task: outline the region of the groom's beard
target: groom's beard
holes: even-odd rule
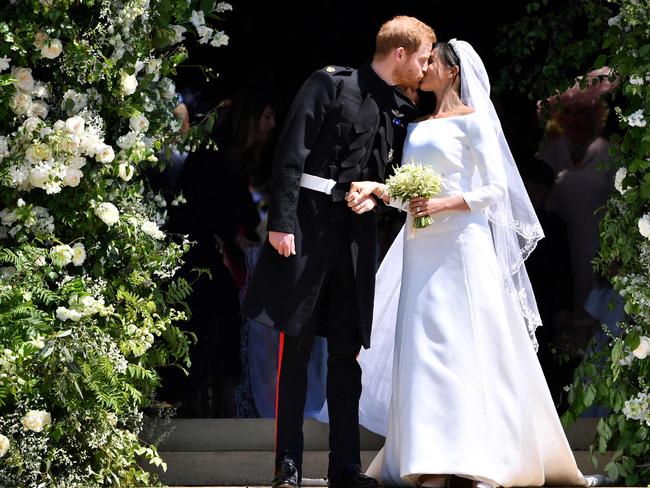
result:
[[[396,68],[393,78],[397,85],[407,86],[415,88],[419,88],[424,76],[420,69],[415,70],[407,68]]]

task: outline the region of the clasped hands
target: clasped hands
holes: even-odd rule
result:
[[[367,181],[351,183],[349,192],[347,192],[345,197],[349,207],[357,214],[362,214],[375,208],[378,204],[375,196],[388,203],[389,199],[385,189],[385,185],[379,182]],[[414,218],[433,214],[441,211],[447,209],[447,203],[444,198],[414,198],[409,201],[409,206],[408,210]]]
[[[347,203],[351,210],[358,214],[362,214],[372,210],[379,204],[375,196],[388,204],[389,198],[382,183],[370,181],[352,182],[350,188],[345,197]],[[444,210],[469,209],[461,196],[438,198],[414,198],[410,200],[408,210],[414,218],[434,214]],[[288,257],[296,254],[294,234],[282,232],[269,231],[269,243],[281,256]]]

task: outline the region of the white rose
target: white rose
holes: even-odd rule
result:
[[[116,223],[119,219],[119,210],[112,203],[108,202],[103,202],[95,209],[95,213],[103,222],[109,226],[111,226]]]
[[[0,279],[9,279],[16,275],[17,274],[17,270],[18,269],[13,266],[8,266],[0,268]]]
[[[79,185],[80,181],[83,176],[83,172],[77,169],[70,167],[66,168],[66,173],[63,179],[64,185],[71,187],[75,187]]]
[[[205,44],[210,41],[210,39],[213,33],[213,29],[207,26],[203,25],[197,28],[197,32],[200,37],[199,42],[201,44]]]
[[[204,14],[202,10],[196,11],[198,10],[193,10],[191,14],[190,22],[193,24],[196,29],[198,29],[205,24]]]
[[[61,267],[65,266],[71,262],[73,257],[73,253],[72,248],[68,245],[57,245],[50,249],[50,258],[53,264],[57,266]]]
[[[8,208],[4,208],[0,213],[0,220],[3,224],[7,226],[11,226],[16,222],[18,218],[17,214],[15,210],[11,210],[11,212]]]
[[[29,117],[23,122],[22,127],[28,132],[34,132],[41,125],[43,121],[37,117],[32,116],[30,117]]]
[[[641,359],[645,359],[650,353],[650,338],[643,335],[640,339],[640,343],[638,347],[631,352],[636,358]]]
[[[150,221],[146,221],[141,225],[141,230],[146,234],[150,236],[155,239],[159,240],[164,239],[165,235],[158,227],[157,223]]]
[[[69,162],[70,167],[78,170],[85,166],[86,162],[85,158],[81,156],[74,156]]]
[[[86,254],[84,246],[82,243],[76,243],[72,248],[73,255],[72,260],[73,265],[77,266],[81,266],[84,262],[86,258]]]
[[[35,410],[30,410],[22,419],[22,423],[25,430],[31,430],[35,432],[41,432],[46,425],[51,425],[51,417],[49,413],[45,411]]]
[[[162,64],[162,60],[158,58],[153,58],[155,59],[149,59],[146,63],[146,65],[145,70],[147,74],[157,74]]]
[[[0,72],[4,71],[8,69],[9,69],[11,60],[9,57],[5,56],[1,57],[0,58]]]
[[[149,127],[149,122],[145,115],[138,113],[130,118],[130,127],[133,131],[138,132],[146,132]]]
[[[10,103],[12,108],[17,115],[28,115],[31,111],[33,102],[31,97],[29,94],[18,91],[13,96]]]
[[[36,164],[40,162],[48,159],[51,157],[51,153],[50,148],[46,145],[42,143],[35,143],[28,147],[25,153],[25,159],[31,163]]]
[[[59,320],[64,321],[70,320],[74,322],[79,321],[82,317],[81,313],[75,310],[68,309],[64,307],[58,307],[56,311],[56,315]]]
[[[159,87],[161,91],[161,96],[166,99],[170,100],[174,97],[176,93],[176,89],[175,85],[171,79],[167,78],[163,78],[160,83]]]
[[[137,88],[138,82],[136,76],[134,75],[123,74],[121,80],[121,85],[124,95],[129,95],[134,94]]]
[[[49,109],[47,104],[42,101],[38,100],[32,102],[30,113],[33,116],[43,119],[47,117]]]
[[[109,145],[101,143],[96,146],[95,151],[95,156],[98,161],[104,163],[109,163],[113,161],[115,156],[113,148]]]
[[[67,134],[67,137],[64,138],[61,144],[61,148],[65,151],[72,153],[76,153],[80,146],[82,140],[82,136],[75,134]]]
[[[211,42],[210,41],[211,46],[216,47],[224,46],[228,45],[229,41],[229,36],[225,34],[225,33],[221,31],[216,31],[218,32],[215,32],[214,36]]]
[[[83,133],[85,126],[85,121],[81,116],[76,115],[67,119],[65,122],[65,131],[72,134],[80,135]]]
[[[10,443],[9,438],[2,434],[0,434],[0,458],[5,456],[9,449],[10,445]]]
[[[120,163],[119,167],[119,171],[118,173],[120,178],[125,181],[129,181],[134,176],[134,172],[135,172],[134,168],[131,164],[122,162],[124,163]]]
[[[66,126],[65,122],[61,120],[58,120],[54,123],[53,128],[56,131],[63,131],[65,130]]]
[[[617,171],[615,175],[615,179],[614,184],[615,188],[620,194],[624,194],[627,190],[622,187],[622,183],[624,179],[627,175],[627,169],[624,167],[620,167]]]
[[[7,140],[8,139],[4,136],[0,136],[0,161],[9,154],[9,148]]]
[[[176,44],[181,42],[185,39],[184,34],[187,30],[186,28],[180,25],[172,25],[168,26],[174,31],[174,37],[171,41],[172,44]]]
[[[608,20],[608,25],[611,26],[620,26],[620,24],[622,17],[622,13],[619,13],[619,14],[609,19]]]
[[[36,166],[31,168],[29,172],[28,178],[31,185],[37,188],[45,188],[45,186],[48,182],[50,178],[50,165],[43,163],[41,163]]]
[[[46,83],[40,82],[35,82],[34,88],[32,91],[32,95],[36,98],[49,99],[51,96],[50,88]]]
[[[48,35],[41,31],[40,31],[36,33],[33,44],[35,48],[40,50],[43,46],[44,46],[45,42],[49,37]]]
[[[639,219],[638,224],[639,231],[646,239],[650,239],[650,214],[645,214],[644,216]]]
[[[12,78],[16,79],[15,84],[16,88],[26,93],[31,93],[34,87],[34,80],[32,76],[30,68],[18,67],[14,67],[12,70]]]
[[[646,127],[647,121],[644,117],[644,113],[643,109],[639,109],[627,117],[627,121],[630,126],[637,127]]]
[[[41,53],[42,57],[50,59],[54,59],[58,57],[62,53],[63,49],[62,42],[58,39],[54,39],[49,42],[45,42],[41,48]]]

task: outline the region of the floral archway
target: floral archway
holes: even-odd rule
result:
[[[160,381],[155,368],[166,365],[189,366],[188,344],[194,339],[178,325],[187,316],[183,301],[191,290],[188,281],[173,277],[189,244],[165,234],[166,201],[149,188],[144,173],[148,168],[165,166],[170,149],[176,144],[196,144],[204,129],[194,126],[184,143],[180,133],[181,121],[173,114],[178,102],[173,79],[177,66],[187,58],[186,39],[216,47],[229,43],[227,34],[215,27],[232,7],[229,3],[202,0],[11,0],[0,7],[0,283],[0,486],[142,486],[156,482],[141,464],[164,465],[153,446],[142,444],[137,436],[142,426],[142,409],[151,404]]]
[[[513,62],[502,74],[499,84],[500,91],[519,88],[534,100],[544,99],[573,85],[577,76],[583,86],[600,81],[583,75],[592,70],[608,66],[613,69],[606,81],[620,80],[619,106],[615,107],[620,129],[612,138],[616,188],[606,204],[606,213],[600,224],[600,249],[593,263],[596,271],[607,278],[624,302],[625,319],[617,324],[621,331],[617,334],[607,328],[608,339],[604,345],[592,344],[580,366],[575,371],[573,383],[568,387],[570,406],[563,419],[566,424],[571,423],[593,405],[604,407],[608,413],[598,422],[598,434],[591,449],[595,452],[613,451],[613,457],[604,468],[612,480],[624,480],[626,484],[639,486],[650,481],[650,306],[650,161],[650,130],[647,119],[650,101],[650,7],[647,2],[636,0],[588,0],[577,2],[541,1],[527,3],[528,15],[517,23],[503,29],[499,51]]]

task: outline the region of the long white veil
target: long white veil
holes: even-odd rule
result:
[[[536,349],[538,345],[535,336],[535,329],[542,324],[532,287],[524,263],[544,234],[504,135],[499,118],[490,97],[490,85],[487,73],[480,57],[469,43],[453,39],[448,41],[460,59],[461,100],[466,104],[488,115],[491,120],[499,142],[499,153],[494,155],[495,161],[501,161],[507,180],[507,197],[486,208],[497,258],[503,272],[507,288],[517,295],[519,308],[525,319],[529,335]]]

